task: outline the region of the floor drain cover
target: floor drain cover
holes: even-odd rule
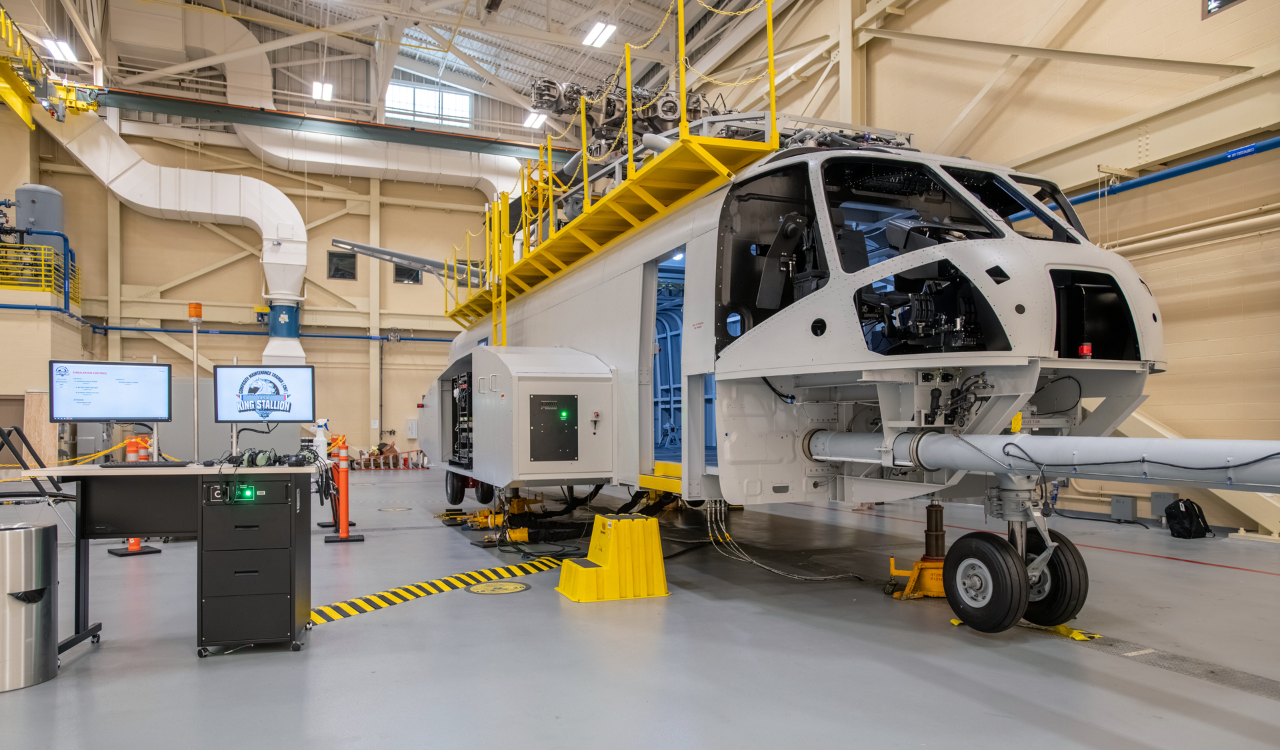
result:
[[[516,593],[524,591],[530,588],[529,584],[511,581],[496,581],[472,585],[465,590],[475,594],[492,595]]]

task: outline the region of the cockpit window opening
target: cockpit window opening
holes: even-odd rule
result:
[[[716,336],[717,352],[779,311],[824,287],[831,276],[818,222],[819,215],[826,221],[826,211],[818,212],[807,162],[782,167],[734,186],[729,193],[722,210],[718,243]]]
[[[1002,218],[1011,229],[1021,236],[1037,240],[1076,243],[1080,242],[1063,225],[1051,218],[1046,207],[1022,190],[1003,180],[996,174],[988,171],[950,166],[943,166],[945,171],[986,206]]]
[[[1048,181],[1014,174],[1009,176],[1016,186],[1020,188],[1048,210],[1053,213],[1064,223],[1069,225],[1082,237],[1088,240],[1088,235],[1073,207],[1057,185]]]
[[[908,161],[838,157],[823,164],[823,183],[842,271],[853,273],[908,252],[930,246],[973,239],[1004,236],[961,196],[924,165]]]

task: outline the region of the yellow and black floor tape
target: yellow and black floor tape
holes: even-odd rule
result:
[[[476,584],[527,575],[550,570],[559,566],[561,561],[551,558],[540,558],[530,562],[463,573],[427,582],[410,584],[362,597],[311,609],[311,623],[322,624],[385,608],[411,600],[462,588]]]

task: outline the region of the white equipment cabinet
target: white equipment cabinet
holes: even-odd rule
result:
[[[496,487],[545,486],[612,483],[614,467],[614,372],[593,355],[566,348],[510,347],[477,347],[470,355],[458,359],[437,381],[428,401],[440,416],[427,427],[439,429],[439,459],[451,470]],[[453,446],[458,434],[454,424],[457,400],[467,398],[454,384],[463,374],[471,393],[464,412],[470,416],[470,464],[457,458]]]

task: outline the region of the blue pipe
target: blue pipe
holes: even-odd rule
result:
[[[1242,158],[1280,148],[1280,136],[1238,148],[1213,156],[1137,178],[1069,199],[1071,205],[1078,205],[1096,200],[1102,197],[1124,192],[1151,184],[1233,161]]]
[[[75,260],[75,254],[70,245],[68,236],[61,232],[31,229],[24,232],[29,235],[44,235],[61,237],[64,244],[63,259],[64,281],[63,285],[64,307],[62,311],[70,315],[70,285],[72,270]]]
[[[64,314],[82,324],[97,328],[92,323],[70,312],[69,309],[54,306],[32,305],[0,304],[0,309],[57,312]]]
[[[1280,147],[1280,136],[1238,148],[1213,156],[1109,186],[1101,190],[1083,194],[1070,198],[1068,202],[1073,205],[1079,205],[1120,193],[1236,160],[1275,149]],[[1022,211],[1008,217],[1008,221],[1017,222],[1032,217],[1031,211]],[[1057,204],[1053,203],[1046,206],[1051,210],[1058,210]]]

